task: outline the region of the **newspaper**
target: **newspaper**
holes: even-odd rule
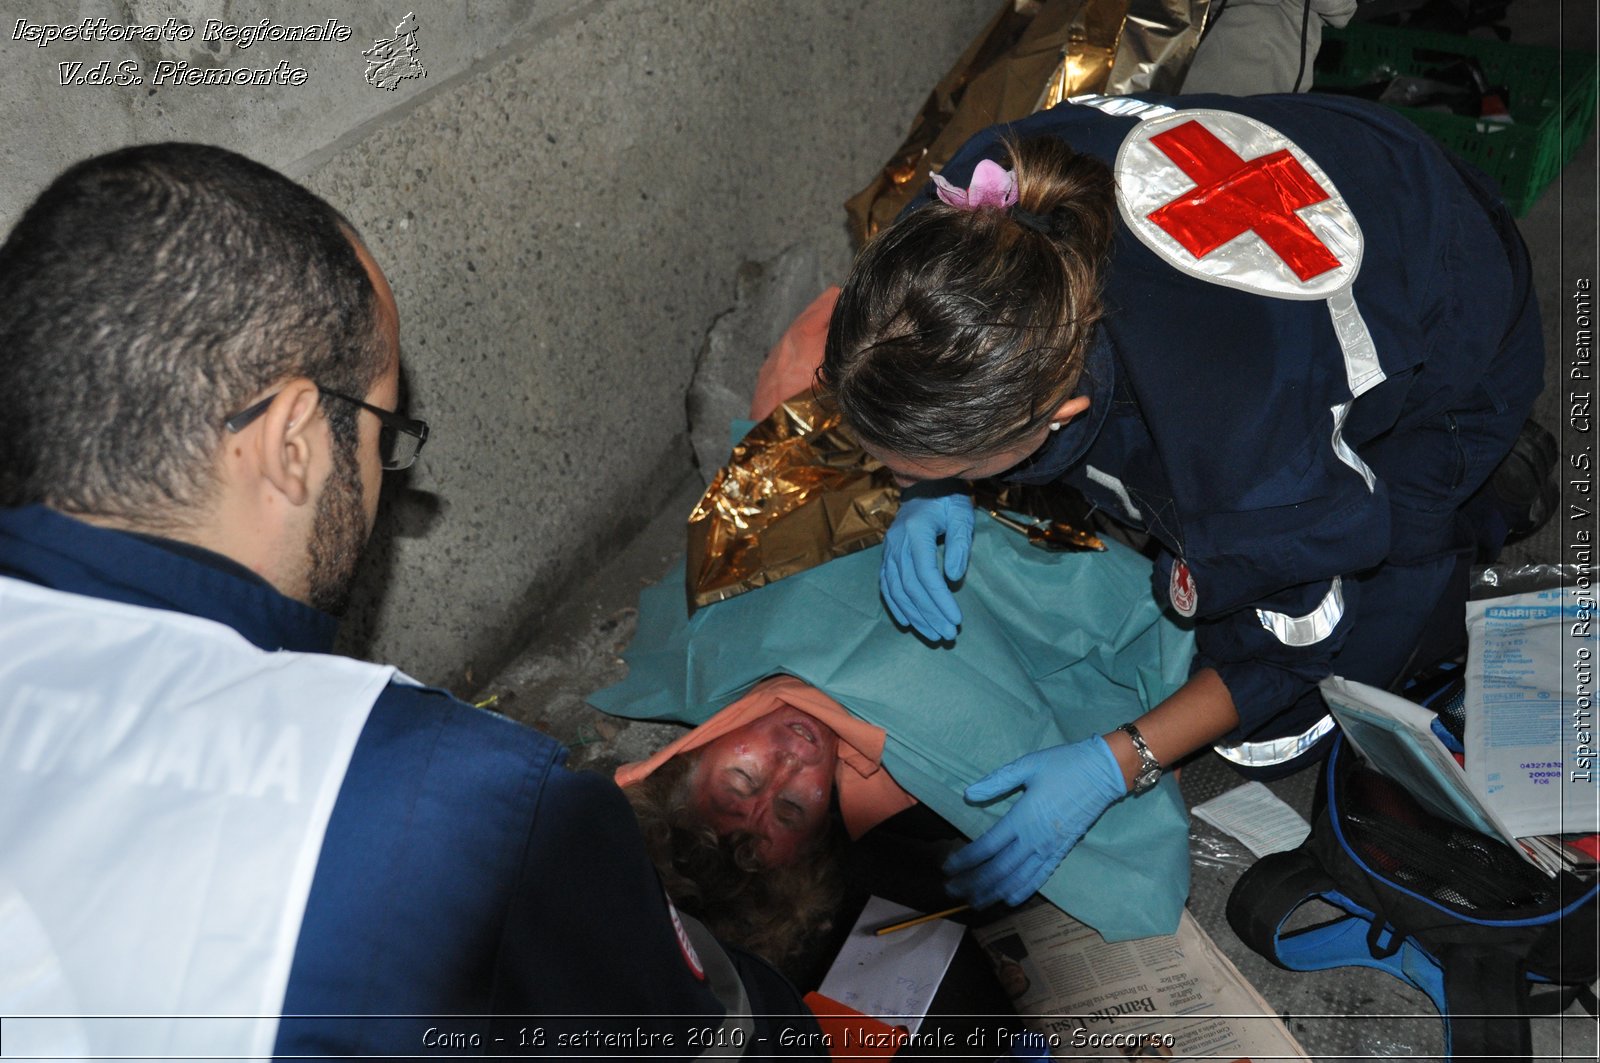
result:
[[[1247,1060],[1311,1059],[1275,1013],[1186,910],[1176,934],[1108,944],[1096,932],[1044,901],[1037,902],[975,931],[1024,1023],[1047,1038],[1053,1058],[1098,1057]]]

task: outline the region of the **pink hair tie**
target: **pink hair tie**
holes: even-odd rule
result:
[[[982,160],[975,168],[968,188],[962,189],[937,174],[932,176],[939,199],[946,204],[960,209],[973,210],[989,207],[1005,210],[1017,203],[1017,189],[1014,173],[989,160]]]

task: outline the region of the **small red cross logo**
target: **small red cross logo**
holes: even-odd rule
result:
[[[1192,120],[1150,136],[1150,140],[1196,183],[1196,187],[1147,216],[1199,259],[1247,231],[1254,231],[1304,282],[1339,266],[1341,262],[1294,211],[1327,200],[1329,195],[1286,148],[1246,161],[1198,121]]]

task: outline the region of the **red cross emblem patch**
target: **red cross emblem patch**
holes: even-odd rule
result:
[[[1320,300],[1348,284],[1359,267],[1363,241],[1355,218],[1329,178],[1312,159],[1276,130],[1251,118],[1222,110],[1179,111],[1140,123],[1126,138],[1116,161],[1119,206],[1128,225],[1147,246],[1176,268],[1210,281],[1282,298]]]
[[[1186,618],[1194,616],[1197,610],[1198,596],[1192,573],[1183,559],[1175,558],[1172,565],[1169,584],[1169,598],[1173,608],[1178,614]]]

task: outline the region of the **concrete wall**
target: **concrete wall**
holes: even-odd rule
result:
[[[405,4],[257,4],[232,0],[131,0],[27,7],[28,21],[194,26],[194,39],[130,43],[15,40],[17,13],[0,25],[0,224],[8,224],[57,169],[74,159],[129,142],[168,138],[206,140],[244,151],[301,179],[353,218],[389,275],[398,297],[412,410],[435,430],[424,458],[390,496],[346,632],[350,649],[397,663],[422,679],[467,687],[502,660],[576,581],[615,552],[694,471],[685,401],[715,321],[734,306],[741,267],[798,257],[823,277],[837,276],[848,260],[841,201],[865,182],[898,141],[931,85],[994,11],[994,0],[805,0],[558,0],[419,5],[416,55],[428,73],[389,92],[366,83],[362,52],[407,14]],[[161,61],[200,68],[303,67],[303,84],[255,88],[151,84]],[[335,15],[352,33],[346,42],[205,42],[205,24],[315,24]],[[60,63],[106,61],[144,84],[61,84]],[[752,358],[777,334],[751,336]]]

